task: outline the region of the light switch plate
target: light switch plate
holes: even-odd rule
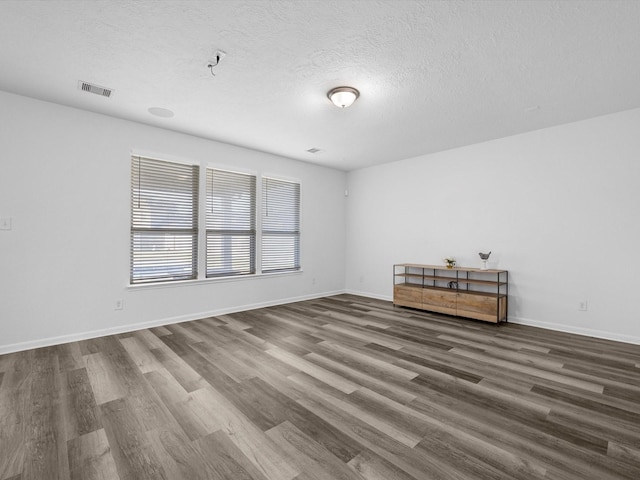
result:
[[[11,217],[2,217],[4,218],[0,218],[0,230],[11,230],[12,228],[12,221]]]

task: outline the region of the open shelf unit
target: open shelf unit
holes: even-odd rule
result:
[[[496,323],[508,321],[508,271],[504,270],[470,268],[458,267],[449,269],[444,266],[428,265],[406,263],[394,265],[394,305],[409,307]]]

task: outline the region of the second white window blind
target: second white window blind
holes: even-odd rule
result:
[[[206,188],[206,273],[208,277],[250,274],[255,273],[256,229],[256,177],[251,175],[214,169],[207,169]]]

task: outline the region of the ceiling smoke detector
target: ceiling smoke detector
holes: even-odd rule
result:
[[[78,89],[87,92],[95,94],[101,96],[109,98],[114,90],[109,88],[108,88],[82,81],[78,81]]]

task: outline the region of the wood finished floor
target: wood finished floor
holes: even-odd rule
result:
[[[342,295],[0,356],[0,480],[63,479],[149,479],[312,480],[359,479],[382,480],[439,479],[640,479],[640,347],[511,324],[499,326],[393,307],[389,302]]]

